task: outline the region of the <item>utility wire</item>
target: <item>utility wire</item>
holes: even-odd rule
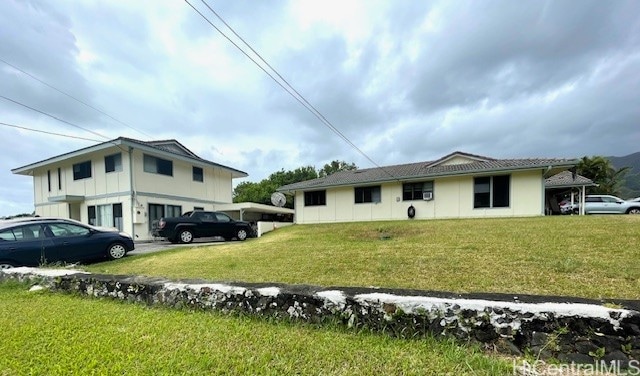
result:
[[[104,111],[89,104],[63,91],[44,81],[22,69],[0,58],[0,62],[1,62],[24,74],[46,86],[76,101],[98,112],[119,123],[150,138],[151,139],[154,137],[122,121],[112,116]]]
[[[29,131],[57,136],[70,138],[88,141],[97,142],[102,142],[101,140],[97,140],[93,139],[70,135],[52,132],[45,131],[37,129],[20,126],[18,125],[1,122],[0,121],[0,125],[19,129]]]
[[[0,94],[0,98],[4,99],[13,103],[29,109],[44,115],[52,118],[56,120],[77,128],[93,134],[105,139],[109,140],[110,138],[94,131],[72,123],[60,118],[55,116],[27,105],[7,97]]]
[[[98,136],[105,139],[116,146],[121,150],[126,151],[123,147],[117,144],[112,140],[108,137],[96,132],[78,125],[72,123],[56,116],[29,106],[20,102],[7,97],[0,94],[0,98],[1,98],[13,103],[29,109],[44,115],[52,118],[56,120],[74,127],[85,131]]]
[[[277,75],[282,82],[277,79],[252,57],[209,20],[209,19],[190,3],[189,0],[184,0],[187,4],[218,32],[231,43],[256,65],[275,82],[302,105],[326,126],[375,166],[379,168],[392,178],[398,180],[395,176],[378,164],[355,144],[337,128],[315,107],[301,94],[274,68],[244,39],[215,11],[209,6],[205,0],[200,0],[226,27],[250,49],[267,67]],[[283,81],[287,87],[282,84]]]

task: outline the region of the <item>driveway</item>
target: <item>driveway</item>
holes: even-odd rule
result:
[[[137,242],[135,244],[135,250],[127,254],[132,255],[151,253],[163,251],[180,247],[193,247],[206,246],[221,245],[226,243],[220,238],[213,237],[211,238],[202,238],[194,240],[191,244],[173,244],[168,241],[159,241]]]

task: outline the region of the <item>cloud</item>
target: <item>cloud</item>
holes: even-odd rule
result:
[[[468,1],[396,2],[392,1],[236,1],[207,2],[327,119],[379,165],[435,159],[455,150],[500,157],[623,155],[638,151],[640,135],[637,95],[640,88],[640,6],[637,1],[505,1],[484,2]],[[85,101],[130,126],[123,125],[60,94],[0,62],[0,94],[112,138],[124,136],[142,139],[175,138],[203,157],[248,172],[250,181],[258,181],[275,171],[309,165],[320,166],[337,158],[371,168],[371,163],[277,85],[185,3],[165,1],[55,3],[11,0],[0,3],[0,58]],[[13,143],[4,149],[0,177],[8,188],[0,194],[0,201],[22,203],[4,208],[0,215],[33,210],[31,179],[10,174],[10,169],[83,147],[92,143],[0,127],[0,135]],[[0,98],[0,121],[78,136],[98,137]],[[241,44],[201,2],[191,2],[236,42]]]

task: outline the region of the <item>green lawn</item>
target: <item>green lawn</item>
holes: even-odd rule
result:
[[[375,222],[342,224],[298,225],[279,229],[260,238],[208,247],[184,248],[154,254],[128,257],[120,261],[97,264],[85,268],[91,272],[254,282],[276,282],[333,286],[370,286],[467,292],[501,292],[519,294],[542,294],[565,295],[595,298],[640,299],[640,216],[620,215],[616,216],[565,216],[526,218]],[[391,239],[381,240],[381,234],[389,234]]]
[[[431,339],[403,340],[365,332],[357,332],[337,327],[319,328],[307,325],[284,322],[273,322],[247,317],[229,316],[213,313],[145,307],[141,305],[45,292],[28,292],[25,285],[8,282],[0,284],[0,328],[0,375],[139,375],[243,375],[465,375],[511,375],[511,361],[488,356],[474,348],[462,347],[445,340],[438,341]]]

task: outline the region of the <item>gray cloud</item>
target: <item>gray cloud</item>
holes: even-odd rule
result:
[[[637,1],[530,1],[456,2],[442,1],[398,3],[390,1],[329,3],[245,0],[208,2],[344,134],[381,165],[434,159],[455,150],[499,157],[622,155],[638,151],[640,139],[638,96],[640,81],[640,6]],[[163,1],[67,3],[10,0],[0,3],[0,57],[140,130],[134,131],[49,89],[0,62],[0,93],[112,138],[122,135],[137,138],[175,138],[204,157],[246,171],[255,182],[282,168],[292,169],[305,165],[320,166],[336,158],[355,162],[363,168],[372,165],[281,89],[199,17],[186,4]],[[31,179],[10,174],[11,169],[91,144],[2,127],[0,135],[12,143],[3,149],[0,178],[5,183],[0,191],[1,215],[33,210]],[[0,121],[79,136],[96,137],[0,99]],[[218,25],[222,25],[197,1],[192,2]]]

